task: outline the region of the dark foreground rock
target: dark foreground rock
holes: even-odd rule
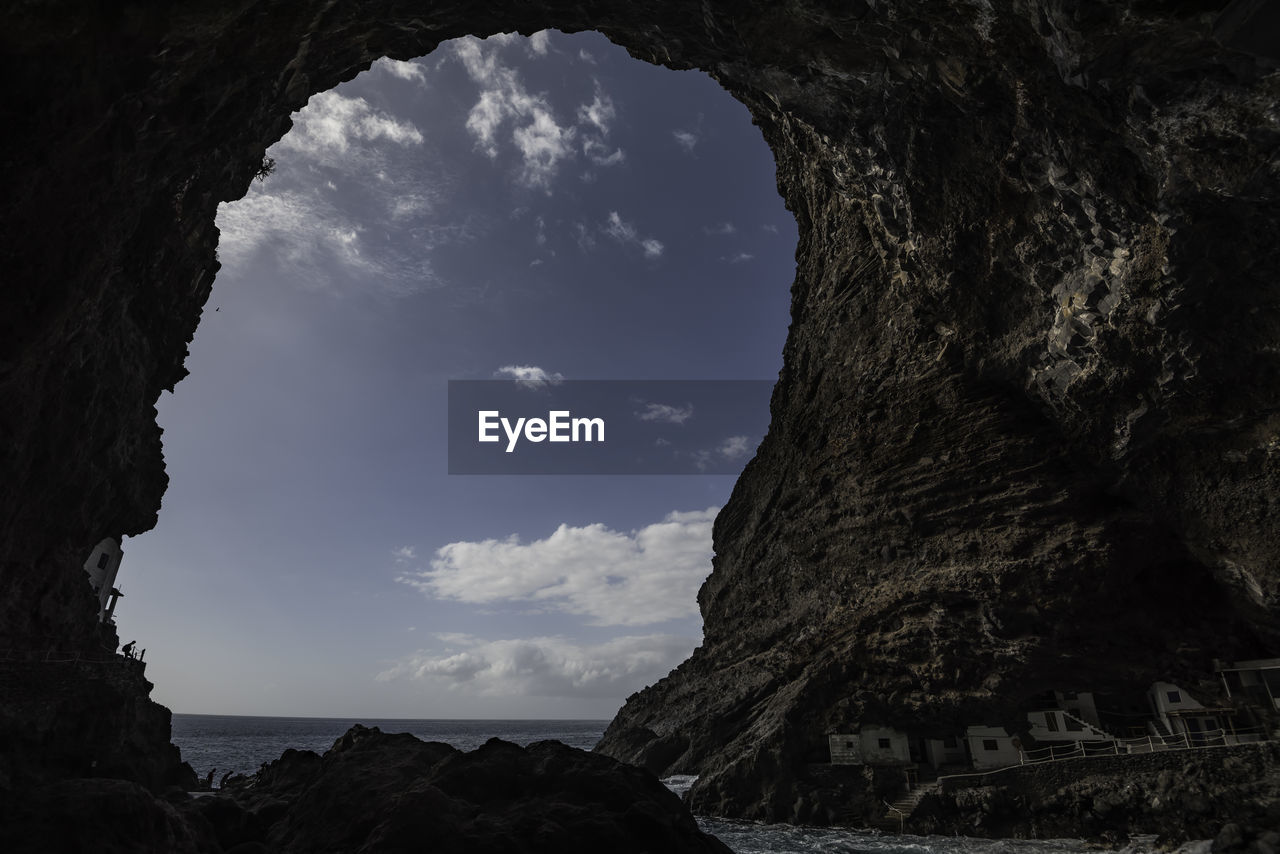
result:
[[[658,779],[643,770],[554,742],[540,742],[525,748],[495,739],[467,754],[447,745],[355,726],[324,754],[291,750],[252,777],[235,779],[218,795],[165,802],[133,783],[110,780],[70,780],[37,790],[6,811],[0,845],[7,852],[91,851],[96,852],[276,852],[298,854],[429,851],[444,854],[572,854],[576,852],[631,854],[730,854],[724,844],[700,831],[686,808]]]

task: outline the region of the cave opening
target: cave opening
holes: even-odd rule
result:
[[[142,638],[158,700],[179,712],[379,718],[609,718],[625,696],[665,675],[701,640],[695,593],[709,569],[711,521],[736,477],[451,477],[446,474],[445,385],[448,379],[773,379],[780,367],[797,230],[775,187],[773,157],[743,106],[701,72],[677,72],[635,60],[597,33],[541,33],[458,39],[412,61],[381,59],[357,78],[313,97],[266,156],[275,168],[218,214],[220,270],[187,359],[188,377],[158,405],[170,482],[156,529],[126,542],[121,639]],[[709,449],[746,463],[758,438]]]

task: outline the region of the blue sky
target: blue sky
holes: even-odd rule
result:
[[[178,712],[371,717],[610,717],[628,694],[665,675],[701,641],[695,591],[710,569],[710,524],[732,488],[732,476],[447,476],[446,385],[449,379],[774,379],[780,366],[794,266],[795,224],[776,193],[772,158],[744,108],[702,73],[669,71],[635,61],[597,34],[546,33],[453,41],[411,63],[383,60],[355,80],[312,98],[271,153],[277,170],[242,200],[219,209],[221,271],[186,362],[192,374],[157,404],[171,481],[155,531],[126,541],[116,616],[122,637],[146,648],[155,697]],[[731,448],[744,465],[753,449]]]

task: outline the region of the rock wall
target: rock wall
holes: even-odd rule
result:
[[[707,70],[749,108],[777,157],[779,189],[800,227],[791,324],[768,436],[715,525],[715,569],[700,593],[705,644],[670,677],[628,700],[600,749],[657,767],[701,772],[693,801],[708,811],[759,818],[786,817],[793,795],[788,783],[832,724],[866,720],[940,731],[975,717],[1012,719],[1020,701],[1047,686],[1110,691],[1169,677],[1195,689],[1213,659],[1275,654],[1278,645],[1280,384],[1276,145],[1278,88],[1263,4],[1198,0],[856,0],[849,2],[432,3],[238,0],[209,9],[34,2],[6,11],[0,41],[11,86],[5,94],[0,247],[9,286],[0,291],[0,437],[6,488],[0,500],[0,635],[62,644],[94,633],[80,562],[101,536],[139,533],[152,525],[166,483],[153,402],[183,376],[182,361],[216,271],[215,205],[243,195],[267,147],[288,129],[290,111],[385,55],[408,59],[462,33],[596,28],[644,60]]]

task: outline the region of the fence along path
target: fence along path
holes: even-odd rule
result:
[[[1155,735],[1139,738],[1089,742],[1079,741],[1072,745],[1050,746],[1029,751],[1020,751],[1019,765],[1011,765],[993,769],[957,774],[942,775],[937,778],[939,783],[946,780],[980,777],[1030,765],[1094,756],[1117,756],[1136,755],[1167,751],[1192,750],[1269,742],[1273,740],[1260,728],[1228,731],[1222,729],[1166,736]]]

